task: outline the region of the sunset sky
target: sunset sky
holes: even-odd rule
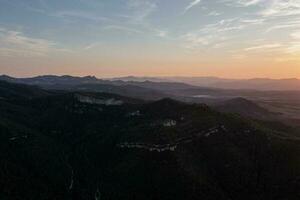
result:
[[[245,78],[260,77],[283,78],[295,77],[300,78],[300,0],[0,0],[0,74],[6,74],[19,77],[47,74],[94,75],[98,77],[124,76],[128,75],[147,76],[216,76],[230,78]]]

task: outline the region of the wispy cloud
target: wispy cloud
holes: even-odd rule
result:
[[[293,39],[300,40],[300,30],[297,31],[290,34],[290,35]]]
[[[200,4],[202,0],[193,0],[193,1],[189,3],[189,5],[185,7],[184,12],[185,13],[195,6],[199,4],[199,2]]]
[[[140,30],[127,27],[118,25],[108,25],[104,27],[103,26],[103,30],[113,30],[125,32],[130,33],[144,33],[144,32]]]
[[[233,5],[241,7],[258,6],[259,6],[260,10],[258,14],[263,17],[279,17],[296,15],[300,15],[300,0],[223,0],[223,2],[230,4],[228,5]]]
[[[269,0],[267,5],[266,7],[260,14],[265,17],[279,17],[295,15],[300,15],[300,0]]]
[[[64,10],[62,11],[58,11],[54,13],[50,14],[51,15],[56,17],[67,18],[75,18],[84,19],[97,22],[105,22],[110,21],[112,20],[106,17],[100,16],[97,14],[91,13],[93,12],[89,12],[78,10]]]
[[[229,5],[237,6],[241,7],[245,7],[257,5],[261,3],[263,3],[269,1],[273,1],[271,0],[223,0],[223,2],[227,3]]]
[[[98,42],[94,42],[96,43],[92,43],[87,45],[82,48],[85,50],[89,50],[95,48],[101,44]]]
[[[295,15],[299,15],[300,13],[300,0],[224,0],[224,2],[230,4],[228,5],[233,5],[243,7],[255,6],[259,6],[260,10],[257,14],[258,14],[263,17],[279,17]]]
[[[147,0],[128,0],[127,5],[129,9],[132,13],[132,15],[128,16],[132,23],[145,23],[146,18],[154,12],[155,12],[157,8],[157,4],[155,2]]]
[[[250,51],[265,50],[263,51],[270,50],[275,50],[282,47],[282,45],[278,43],[273,43],[271,44],[266,44],[255,46],[250,47],[246,48],[245,47],[245,51]]]
[[[286,48],[286,53],[293,55],[299,56],[298,57],[299,60],[300,50],[300,42],[293,42],[293,43],[289,45],[290,46]]]
[[[251,6],[256,5],[265,1],[267,0],[241,0],[239,1],[238,2],[238,3],[244,6]]]
[[[0,32],[0,46],[1,44],[0,51],[1,52],[0,56],[11,56],[30,57],[34,57],[47,56],[50,52],[57,51],[67,51],[67,50],[60,48],[58,48],[56,43],[43,39],[36,38],[25,36],[22,32],[16,31],[12,31],[4,29],[3,28]]]
[[[127,5],[128,8],[131,14],[132,15],[122,15],[123,19],[124,18],[128,20],[125,22],[124,32],[127,29],[133,33],[142,33],[146,35],[152,35],[156,37],[165,38],[169,37],[168,36],[168,32],[167,30],[158,28],[149,21],[148,19],[151,15],[157,11],[158,7],[157,3],[155,1],[145,0],[128,0]]]
[[[96,7],[103,6],[103,2],[98,0],[79,0],[82,4],[91,6],[92,7]]]
[[[218,16],[222,14],[216,11],[212,11],[208,13],[208,16]]]
[[[168,37],[168,32],[164,30],[157,30],[159,29],[155,30],[155,35],[159,37],[164,38]]]
[[[236,38],[239,32],[249,27],[259,25],[264,22],[263,20],[255,19],[230,18],[228,19],[221,20],[215,23],[205,25],[201,28],[197,30],[186,33],[180,36],[180,40],[182,40],[185,48],[192,49],[196,50],[205,48],[208,49],[218,49],[223,48],[229,45],[236,40]]]
[[[288,20],[280,21],[282,22],[277,22],[276,24],[269,26],[269,27],[266,31],[266,32],[277,31],[275,30],[286,29],[293,29],[297,28],[296,29],[300,28],[300,20],[296,19],[298,20],[289,19]]]
[[[184,43],[184,47],[191,50],[203,49],[203,48],[207,47],[212,48],[210,47],[218,48],[223,47],[225,44],[225,40],[226,42],[229,38],[226,36],[221,36],[217,34],[204,34],[200,32],[191,32],[180,36],[180,38]]]
[[[287,46],[286,51],[286,53],[296,56],[297,56],[299,57],[300,53],[300,30],[298,30],[296,31],[291,33],[290,36],[292,40],[291,41]]]

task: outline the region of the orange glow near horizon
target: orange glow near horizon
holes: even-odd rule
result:
[[[300,0],[257,0],[253,1],[239,0],[228,0],[224,1],[214,0],[207,1],[177,0],[126,0],[121,4],[114,0],[92,1],[73,0],[72,3],[55,0],[42,0],[32,0],[30,4],[20,0],[16,0],[12,2],[7,1],[1,2],[0,23],[0,73],[18,77],[26,77],[49,74],[82,76],[87,75],[94,75],[98,77],[139,76],[213,76],[238,79],[264,77],[271,78],[300,78]]]

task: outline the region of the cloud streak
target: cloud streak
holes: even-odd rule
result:
[[[155,2],[146,0],[129,0],[127,3],[127,5],[129,9],[133,14],[127,17],[131,20],[131,23],[145,23],[146,18],[148,18],[152,13],[156,11],[157,7],[157,5]]]
[[[127,27],[123,26],[115,25],[109,25],[104,27],[103,26],[103,30],[112,30],[125,32],[130,33],[136,33],[140,34],[144,33],[143,31]]]
[[[219,20],[219,21],[215,23],[205,25],[201,28],[197,30],[188,32],[188,33],[182,35],[180,38],[185,44],[184,46],[189,49],[194,49],[206,47],[207,48],[222,48],[237,40],[238,33],[239,33],[245,29],[255,26],[260,25],[265,21],[259,19],[237,18],[230,18],[228,19]]]
[[[196,0],[192,1],[189,5],[185,7],[184,12],[185,14],[187,12],[195,6],[199,4],[199,2],[200,4],[202,0]]]
[[[224,0],[222,1],[228,4],[228,5],[232,5],[240,7],[246,7],[253,6],[263,3],[267,1],[273,1],[271,0]]]
[[[59,48],[58,48],[56,43],[43,39],[36,38],[30,37],[25,36],[22,32],[17,31],[13,31],[4,29],[0,29],[0,56],[10,56],[15,57],[13,56],[26,57],[44,57],[48,55],[50,53],[56,51],[56,52],[60,52],[67,51],[67,50]]]
[[[260,50],[258,51],[262,50],[264,51],[267,50],[274,50],[279,48],[283,46],[282,45],[278,43],[274,43],[272,44],[265,44],[257,46],[249,47],[244,50],[247,51],[255,51]]]
[[[266,0],[242,0],[238,1],[238,3],[244,6],[251,6],[256,5],[265,1]]]
[[[267,5],[266,9],[264,9],[261,13],[262,16],[267,17],[280,17],[296,15],[300,15],[300,0],[270,0],[268,4]]]
[[[96,43],[92,43],[83,47],[83,50],[90,50],[99,46],[101,44],[98,42],[94,42]]]

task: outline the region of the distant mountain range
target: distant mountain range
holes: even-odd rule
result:
[[[121,94],[126,94],[130,96],[135,96],[139,98],[144,98],[153,97],[155,98],[164,97],[168,96],[163,92],[185,89],[191,89],[196,87],[183,83],[170,82],[136,81],[110,80],[98,79],[93,76],[80,77],[68,76],[58,76],[50,75],[40,76],[29,78],[16,78],[4,75],[0,76],[0,80],[16,83],[22,84],[33,85],[39,86],[46,89],[65,90],[91,90],[97,92],[109,92]]]
[[[290,91],[286,90],[282,91],[272,91],[232,89],[225,89],[213,87],[207,87],[207,85],[216,85],[216,82],[222,79],[210,77],[202,78],[180,78],[176,77],[167,79],[155,78],[139,77],[129,77],[110,79],[99,79],[93,76],[80,77],[47,75],[29,78],[16,78],[3,75],[0,78],[1,80],[16,84],[34,85],[46,90],[57,91],[71,91],[111,93],[141,99],[148,101],[158,100],[164,98],[171,98],[189,103],[204,103],[213,107],[220,111],[225,112],[237,113],[249,117],[263,119],[282,120],[282,117],[289,119],[300,119],[300,115],[298,103],[300,100],[300,90],[296,91]],[[194,81],[199,80],[203,86],[190,85],[197,83],[193,82],[187,83],[175,81],[186,81],[189,80]],[[258,85],[264,83],[266,79],[256,79]],[[235,87],[238,87],[244,83],[234,83]],[[233,83],[226,80],[227,83]],[[268,81],[276,81],[270,79]],[[224,82],[223,86],[227,85]],[[293,107],[293,109],[288,108]]]
[[[219,88],[228,89],[239,89],[262,90],[300,90],[300,80],[295,78],[287,79],[274,79],[264,78],[242,79],[227,79],[215,77],[162,77],[158,78],[154,77],[137,77],[131,76],[129,77],[123,77],[111,79],[112,80],[134,81],[138,81],[140,82],[144,81],[167,82],[171,81],[172,82],[180,82],[196,86],[207,87]]]
[[[40,76],[29,78],[15,78],[5,75],[0,76],[0,80],[12,81],[21,83],[30,84],[40,85],[67,84],[72,85],[77,84],[101,84],[114,84],[118,85],[131,84],[135,85],[140,84],[144,82],[144,86],[147,82],[156,83],[173,83],[177,83],[179,87],[183,87],[193,86],[215,88],[228,89],[269,90],[300,90],[300,80],[295,78],[287,79],[274,79],[264,78],[242,79],[227,79],[215,77],[139,77],[133,76],[121,77],[106,79],[99,79],[94,76],[76,77],[67,75],[63,76],[58,76],[50,75]],[[183,85],[179,86],[181,82]]]

